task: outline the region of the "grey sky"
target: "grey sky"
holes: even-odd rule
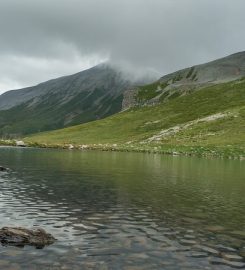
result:
[[[106,60],[137,70],[148,68],[155,70],[163,75],[181,68],[204,62],[240,51],[245,50],[245,0],[20,0],[0,0],[0,93],[10,89],[32,85],[59,76],[74,73]]]

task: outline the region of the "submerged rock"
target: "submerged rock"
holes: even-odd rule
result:
[[[19,227],[3,227],[0,231],[0,241],[2,245],[9,245],[23,247],[26,245],[36,246],[34,247],[39,248],[43,248],[44,246],[53,244],[56,239],[50,234],[48,234],[45,230],[41,229],[32,230]]]

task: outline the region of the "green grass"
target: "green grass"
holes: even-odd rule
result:
[[[74,145],[89,144],[104,144],[118,144],[119,150],[130,150],[149,151],[156,148],[158,152],[178,152],[200,154],[216,154],[220,156],[244,156],[245,150],[245,80],[210,87],[197,91],[192,94],[175,98],[167,102],[154,106],[135,108],[129,110],[104,119],[55,131],[36,134],[26,138],[24,140],[31,143],[54,145],[64,145],[70,143]],[[147,138],[157,134],[161,131],[175,126],[184,124],[194,120],[212,115],[218,113],[231,113],[226,117],[207,122],[200,122],[185,129],[171,136],[166,137],[157,142],[150,142],[142,144]]]
[[[155,97],[160,94],[163,89],[167,87],[168,84],[166,83],[155,82],[155,83],[150,84],[143,86],[138,87],[139,89],[137,96],[137,100],[140,102],[143,102],[151,99]]]
[[[6,140],[0,139],[0,146],[16,146],[16,142],[13,140]]]

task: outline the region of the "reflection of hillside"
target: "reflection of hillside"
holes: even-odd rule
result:
[[[80,212],[82,217],[107,210],[116,205],[123,205],[128,208],[133,204],[143,208],[150,207],[151,215],[174,218],[174,222],[181,220],[183,216],[208,220],[212,224],[221,223],[235,228],[239,223],[244,224],[243,210],[240,206],[243,199],[244,185],[241,172],[241,163],[236,161],[208,160],[196,158],[189,158],[130,153],[112,153],[49,150],[21,149],[12,156],[13,150],[6,151],[5,155],[18,174],[18,178],[23,179],[23,184],[29,186],[44,183],[47,188],[43,189],[36,188],[26,190],[26,195],[34,202],[39,198],[57,205],[65,200],[69,207],[68,213],[75,209],[83,208]],[[210,216],[210,209],[214,210]]]
[[[244,217],[241,206],[244,199],[245,184],[242,179],[244,169],[240,161],[218,160],[211,160],[195,158],[187,158],[145,154],[127,153],[88,152],[72,151],[26,149],[10,150],[5,151],[1,157],[16,170],[23,183],[28,185],[40,183],[45,183],[45,189],[26,190],[26,194],[35,201],[36,197],[57,205],[65,199],[70,209],[83,208],[83,214],[95,212],[102,212],[116,205],[136,205],[143,208],[147,206],[151,208],[151,214],[158,216],[166,216],[168,212],[176,219],[180,219],[184,216],[205,219],[215,224],[218,222],[235,228],[239,223],[244,225]],[[213,209],[213,215],[210,215],[210,209]],[[35,191],[35,197],[31,196]]]
[[[181,249],[181,243],[194,245],[207,243],[214,247],[224,242],[224,237],[228,247],[241,247],[244,242],[239,233],[243,230],[244,218],[244,186],[243,177],[244,169],[240,161],[232,161],[212,160],[131,153],[86,152],[72,151],[28,149],[1,149],[0,163],[13,169],[10,173],[0,176],[0,204],[1,208],[0,219],[2,226],[9,225],[42,226],[61,240],[63,245],[72,241],[73,245],[82,245],[86,252],[91,252],[92,248],[97,249],[111,248],[113,244],[126,247],[130,252],[134,249],[133,244],[138,245],[139,239],[144,248],[160,248],[161,244],[176,249]],[[212,230],[220,230],[222,233],[213,233]],[[236,237],[231,231],[236,231]]]

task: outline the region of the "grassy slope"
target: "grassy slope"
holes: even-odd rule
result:
[[[126,148],[133,147],[149,148],[168,149],[187,152],[191,149],[205,148],[208,149],[224,149],[221,151],[236,152],[240,155],[243,155],[245,150],[245,80],[218,85],[206,88],[187,96],[176,98],[168,102],[152,107],[134,108],[128,111],[120,113],[105,119],[56,131],[37,134],[26,138],[26,141],[34,143],[61,144],[66,144],[70,143],[75,145],[84,144],[123,144]],[[163,139],[159,142],[155,142],[144,144],[138,144],[142,141],[156,134],[162,130],[200,118],[215,114],[220,112],[231,112],[231,115],[214,121],[198,123],[174,135]],[[132,144],[124,144],[133,140]]]
[[[105,96],[101,101],[101,108],[94,104],[94,100],[98,99],[104,95],[103,90],[98,89],[91,93],[85,91],[77,95],[67,103],[60,105],[56,97],[52,95],[47,96],[47,100],[46,100],[34,107],[28,105],[33,102],[31,101],[7,110],[0,111],[0,136],[10,137],[16,137],[39,132],[64,128],[64,127],[87,122],[113,114],[121,110],[122,95],[116,98],[114,98],[109,95]],[[66,115],[72,114],[76,115],[69,123],[65,124]],[[80,108],[84,108],[81,112]]]

